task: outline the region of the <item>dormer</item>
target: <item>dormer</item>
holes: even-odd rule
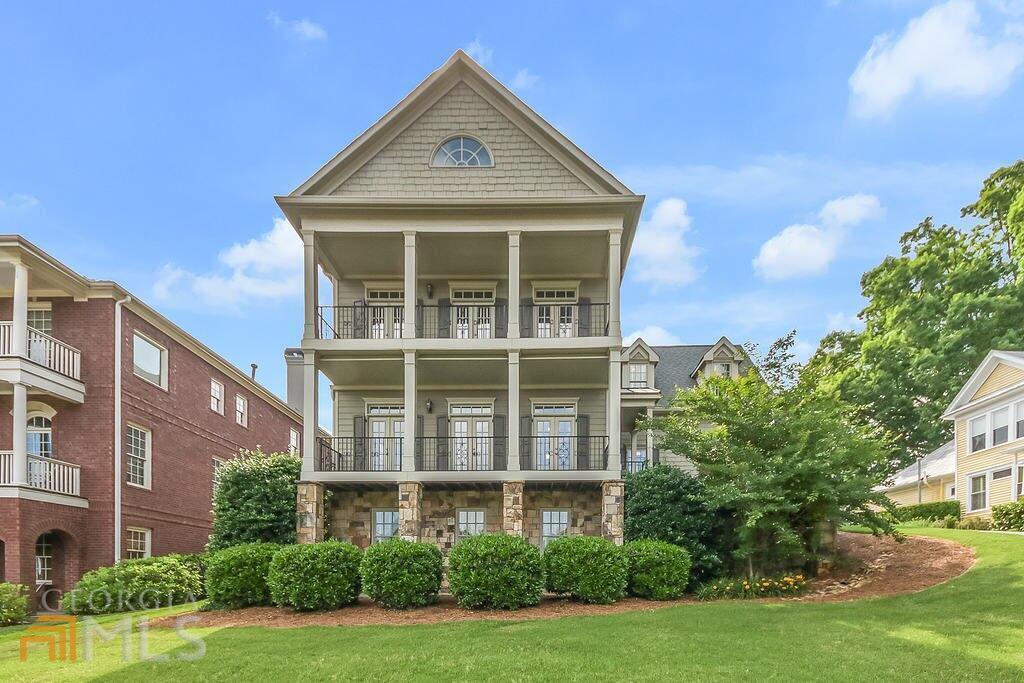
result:
[[[699,383],[703,378],[717,376],[735,378],[740,377],[741,365],[745,360],[745,356],[741,348],[733,343],[724,336],[705,353],[691,372],[691,376]]]
[[[622,385],[623,389],[638,390],[655,390],[655,372],[656,366],[660,359],[657,352],[639,337],[626,350],[623,354],[622,371],[623,369]]]

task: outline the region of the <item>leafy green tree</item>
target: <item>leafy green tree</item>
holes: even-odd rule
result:
[[[213,506],[213,529],[207,549],[213,551],[237,545],[258,542],[285,544],[294,543],[296,538],[296,506],[297,484],[301,470],[301,459],[289,453],[263,453],[258,447],[255,451],[242,450],[238,457],[221,465],[216,472]]]
[[[930,218],[900,237],[900,255],[888,257],[861,278],[862,292],[869,303],[860,315],[865,327],[860,333],[837,332],[825,337],[809,366],[809,373],[858,408],[861,417],[883,431],[890,443],[898,449],[897,464],[907,464],[950,439],[952,427],[940,415],[990,349],[1024,349],[1024,282],[1017,276],[1024,250],[1014,249],[1024,231],[1024,160],[994,172],[985,182],[978,201],[964,209],[964,215],[978,217],[985,222],[967,230],[947,225],[936,226]]]
[[[758,363],[762,373],[749,372],[737,379],[709,378],[694,390],[679,392],[673,400],[673,412],[653,422],[663,447],[688,458],[695,465],[712,504],[731,513],[735,526],[735,558],[752,576],[805,564],[812,565],[829,551],[822,537],[837,523],[849,522],[864,525],[877,532],[891,531],[891,525],[877,513],[890,505],[883,494],[873,490],[889,470],[889,453],[874,431],[864,426],[848,405],[811,378],[806,380],[792,359],[792,334],[777,341]]]

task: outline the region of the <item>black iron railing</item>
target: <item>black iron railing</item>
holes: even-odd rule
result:
[[[317,330],[319,339],[402,339],[402,329],[404,318],[404,306],[394,304],[378,305],[367,303],[356,303],[351,305],[329,306],[318,306],[318,319]]]
[[[520,466],[522,470],[555,471],[588,470],[607,470],[609,441],[607,436],[528,436],[520,438]]]
[[[531,338],[563,338],[608,336],[609,303],[580,302],[576,304],[550,303],[521,304],[520,325],[521,336]]]
[[[416,469],[420,471],[480,471],[505,470],[507,461],[507,439],[503,437],[455,437],[419,437],[416,441]]]
[[[503,338],[507,336],[508,307],[504,304],[478,304],[462,305],[457,304],[417,305],[416,329],[418,337],[425,338],[476,339]]]
[[[400,471],[402,467],[403,437],[317,437],[317,456],[314,464],[316,471],[329,472],[355,472]]]

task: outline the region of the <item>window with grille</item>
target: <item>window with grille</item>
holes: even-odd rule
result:
[[[976,511],[984,509],[988,507],[988,500],[987,496],[988,490],[988,474],[981,474],[969,477],[969,511]]]
[[[481,141],[469,136],[459,135],[447,139],[437,148],[432,157],[430,165],[436,167],[488,167],[493,166],[491,154]]]
[[[398,522],[399,514],[397,509],[391,509],[387,510],[375,510],[374,513],[373,533],[372,542],[376,542],[392,538],[396,535],[398,528]]]
[[[629,367],[630,375],[630,386],[635,388],[638,387],[642,388],[647,387],[648,381],[648,363],[631,363]]]
[[[210,406],[213,411],[223,415],[224,409],[224,385],[216,380],[211,379],[210,392]]]
[[[236,423],[244,427],[248,427],[248,402],[246,398],[240,395],[236,395],[235,415]]]
[[[986,416],[981,416],[970,421],[969,425],[970,435],[970,448],[971,452],[979,451],[986,448]]]
[[[301,448],[300,444],[301,442],[301,437],[299,431],[291,427],[289,434],[289,451],[294,455],[299,455]]]
[[[151,556],[151,529],[129,527],[125,530],[127,534],[126,541],[125,555],[126,559],[143,559]]]
[[[486,532],[485,516],[486,518],[486,511],[482,509],[461,509],[457,511],[457,519],[456,538],[460,539]]]
[[[44,533],[38,537],[35,546],[35,579],[37,584],[50,584],[52,581],[53,565],[53,549],[55,541],[54,535],[49,533]]]
[[[542,548],[546,547],[547,543],[568,533],[569,525],[569,511],[566,509],[550,509],[541,511],[542,521],[542,535],[541,544]]]
[[[151,451],[151,436],[150,431],[128,424],[126,436],[126,481],[130,484],[145,487],[149,487]]]
[[[53,332],[53,321],[52,310],[48,308],[29,308],[27,312],[27,325],[37,331],[51,336]]]
[[[992,413],[992,445],[994,446],[1006,443],[1009,439],[1009,423],[1010,419],[1009,408],[1005,407],[997,410]]]

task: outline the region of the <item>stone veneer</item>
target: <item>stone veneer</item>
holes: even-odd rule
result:
[[[398,509],[398,490],[396,486],[388,490],[374,490],[360,491],[340,490],[334,492],[330,513],[331,517],[331,537],[349,541],[361,548],[368,547],[372,541],[373,513],[374,509]]]
[[[418,482],[403,482],[398,484],[398,499],[399,519],[398,534],[402,539],[416,542],[420,540],[420,533],[422,498],[422,484]]]
[[[324,485],[319,483],[299,483],[297,490],[297,543],[315,543],[324,540]]]
[[[567,489],[536,489],[526,488],[524,499],[525,521],[525,536],[531,543],[540,546],[542,530],[541,509],[563,508],[570,510],[569,535],[587,535],[598,536],[602,535],[602,523],[601,492],[595,484],[583,487]]]
[[[514,481],[505,481],[503,485],[502,520],[502,530],[508,534],[522,536],[524,532],[524,482]]]
[[[426,490],[423,497],[421,536],[421,541],[434,543],[442,552],[447,553],[457,540],[456,533],[457,511],[461,509],[485,509],[485,530],[492,533],[502,531],[502,493],[496,490]]]
[[[612,541],[618,545],[622,545],[624,541],[624,483],[621,479],[602,482],[601,500],[602,510],[602,535],[607,539]]]

